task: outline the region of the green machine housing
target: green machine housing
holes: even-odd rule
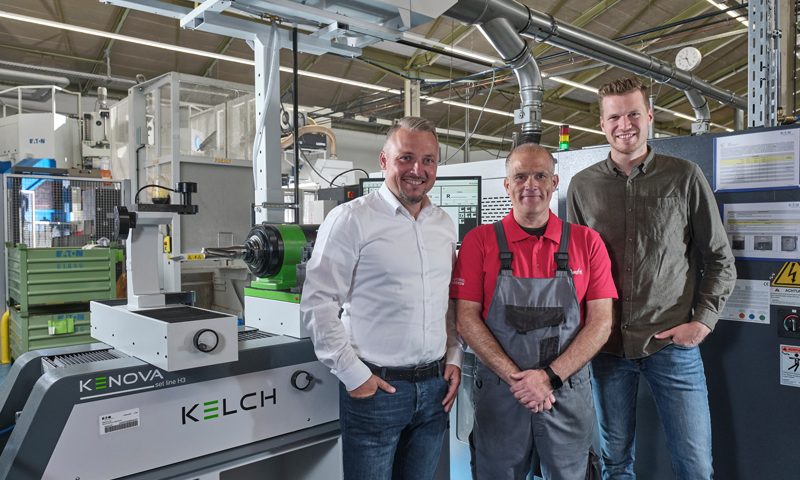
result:
[[[295,303],[299,303],[300,292],[304,278],[304,262],[309,258],[319,225],[273,224],[261,224],[252,228],[244,244],[243,258],[252,274],[257,277],[245,291],[245,296]],[[298,279],[298,269],[301,273]]]

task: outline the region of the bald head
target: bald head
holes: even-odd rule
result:
[[[522,157],[532,157],[543,156],[549,159],[552,163],[552,167],[550,173],[555,173],[555,166],[557,162],[555,158],[548,149],[538,144],[530,143],[525,143],[520,145],[519,145],[512,150],[507,157],[505,162],[505,166],[507,173],[507,177],[509,174],[509,166],[513,160]]]

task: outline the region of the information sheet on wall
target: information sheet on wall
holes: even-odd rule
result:
[[[764,324],[769,325],[770,321],[770,281],[762,280],[737,279],[734,289],[726,303],[723,310],[720,314],[720,319],[725,320]]]
[[[800,129],[785,129],[780,130],[730,136],[718,137],[714,139],[714,171],[715,191],[751,190],[800,187],[800,163],[798,157],[800,150]]]
[[[742,258],[789,260],[800,257],[798,242],[800,235],[800,201],[796,202],[738,203],[731,203],[723,205],[723,221],[734,256]]]

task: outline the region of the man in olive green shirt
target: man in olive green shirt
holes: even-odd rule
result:
[[[594,396],[600,425],[605,479],[634,479],[636,397],[640,375],[649,383],[666,436],[676,479],[709,479],[713,478],[710,417],[704,371],[698,345],[712,331],[736,280],[734,261],[714,196],[700,168],[695,163],[654,153],[645,140],[653,116],[648,106],[646,89],[636,77],[608,83],[599,89],[601,126],[612,148],[608,158],[578,173],[570,183],[568,194],[568,214],[570,221],[588,226],[598,231],[607,245],[612,262],[612,272],[620,297],[615,306],[614,326],[610,339],[592,363]]]

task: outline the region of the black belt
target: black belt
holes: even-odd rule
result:
[[[422,381],[442,376],[445,362],[441,359],[430,363],[416,366],[406,367],[381,367],[364,361],[365,365],[370,369],[372,373],[387,381],[404,381],[415,382]]]

